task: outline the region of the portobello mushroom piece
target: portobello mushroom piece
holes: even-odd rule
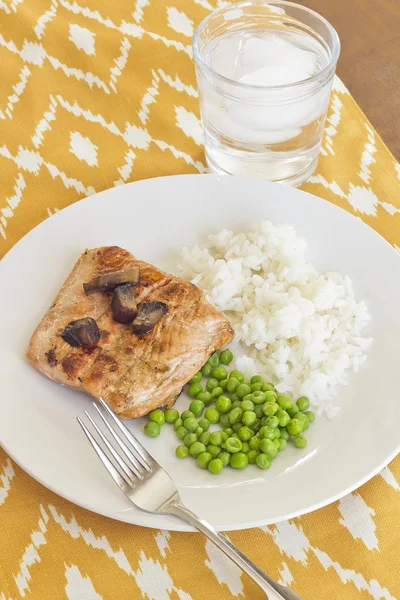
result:
[[[168,311],[168,307],[165,303],[158,301],[139,303],[137,308],[138,310],[137,315],[132,324],[133,332],[138,335],[144,335],[152,331],[155,326]]]
[[[112,291],[119,286],[125,284],[138,285],[140,281],[140,274],[139,267],[134,267],[124,270],[107,273],[96,277],[89,282],[83,284],[84,290],[86,295],[98,292],[107,292]]]
[[[131,283],[127,284],[121,285],[114,290],[111,304],[113,319],[118,322],[124,324],[131,323],[137,314],[137,306],[135,296],[135,290]]]
[[[89,317],[90,318],[84,318],[72,321],[66,325],[65,329],[61,334],[62,339],[71,346],[75,348],[87,345],[96,345],[100,339],[100,332],[96,322],[93,318]]]

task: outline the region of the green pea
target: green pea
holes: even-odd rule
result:
[[[254,411],[258,419],[259,419],[264,416],[264,414],[263,409],[264,405],[257,405],[254,407]]]
[[[274,441],[273,439],[273,443],[274,445],[276,450],[279,451],[280,447],[280,441],[279,439],[275,439]]]
[[[287,426],[287,430],[290,435],[295,436],[299,434],[303,431],[303,425],[301,421],[299,419],[295,418],[290,421]]]
[[[149,416],[150,420],[156,423],[160,426],[164,424],[165,422],[165,414],[161,409],[157,409],[153,411],[149,414]]]
[[[251,450],[255,450],[258,451],[260,446],[260,442],[261,442],[260,438],[254,436],[254,437],[251,438],[248,443]]]
[[[198,423],[196,419],[194,418],[189,418],[184,420],[184,426],[189,432],[193,432],[197,429],[198,425]]]
[[[192,444],[198,441],[197,435],[194,433],[187,433],[184,437],[183,439],[184,445],[190,448]]]
[[[237,439],[233,437],[231,437],[226,440],[225,445],[226,450],[230,453],[236,453],[241,451],[242,447],[242,443],[240,439]]]
[[[190,383],[197,383],[201,381],[203,375],[201,371],[198,371],[192,378],[189,382]]]
[[[176,430],[176,434],[179,439],[183,439],[188,432],[188,431],[183,425]]]
[[[269,456],[270,456],[271,460],[272,459],[276,457],[278,453],[278,449],[276,445],[277,444],[274,444],[274,448],[273,452],[271,452]],[[278,440],[274,440],[274,442],[276,441]]]
[[[161,430],[160,426],[157,422],[153,421],[148,421],[144,427],[144,433],[149,437],[154,438],[159,436],[161,432]]]
[[[266,397],[265,393],[261,391],[256,391],[252,393],[252,400],[255,405],[261,405],[265,403]]]
[[[255,383],[251,384],[251,391],[253,392],[258,391],[262,391],[263,385],[261,382],[257,382],[259,383]]]
[[[226,388],[227,390],[228,391],[232,393],[236,391],[236,390],[240,384],[240,381],[234,377],[230,376],[228,380]]]
[[[242,444],[242,452],[246,454],[250,451],[249,443],[245,441],[243,441]]]
[[[241,408],[245,411],[253,411],[254,409],[254,404],[251,399],[252,398],[252,394],[248,394],[242,401],[241,404]]]
[[[207,391],[212,392],[213,389],[217,387],[219,387],[219,382],[218,380],[214,378],[209,378],[206,384]]]
[[[266,425],[272,428],[274,428],[278,427],[279,423],[278,417],[277,416],[267,417]]]
[[[257,433],[261,428],[261,421],[258,417],[252,426],[253,431],[255,431]]]
[[[197,395],[197,399],[202,402],[203,402],[204,405],[209,405],[212,401],[212,397],[210,392],[206,391],[202,391]]]
[[[305,447],[307,443],[307,439],[302,435],[298,435],[292,439],[294,443],[297,448],[303,448]]]
[[[192,398],[196,398],[199,393],[203,391],[203,388],[201,384],[199,383],[191,383],[189,386],[188,391],[188,395]]]
[[[240,383],[244,381],[244,376],[240,371],[236,370],[232,370],[230,374],[230,378],[236,378]]]
[[[217,379],[219,381],[226,379],[228,374],[226,369],[222,366],[217,366],[219,367],[214,368],[211,374],[213,379],[214,378]]]
[[[196,431],[195,429],[195,433],[197,437],[198,439],[204,431],[203,428],[199,427],[197,427]]]
[[[196,441],[190,446],[189,451],[192,456],[196,458],[201,453],[206,451],[206,447],[203,443]]]
[[[199,420],[198,425],[200,427],[205,431],[207,431],[208,430],[210,426],[210,422],[207,419],[203,418]]]
[[[218,353],[214,353],[209,359],[208,361],[212,366],[213,368],[218,367],[220,363],[220,359]]]
[[[275,435],[275,439],[279,439],[281,436],[281,431],[279,427],[278,427],[274,429]]]
[[[233,360],[233,356],[232,352],[228,349],[224,349],[220,354],[220,363],[225,365],[229,365],[232,361]]]
[[[265,393],[270,391],[275,392],[275,388],[274,388],[273,384],[269,383],[267,383],[263,385],[262,391],[265,392]]]
[[[239,401],[240,403],[240,400],[236,393],[232,393],[231,395],[231,399],[232,403]]]
[[[240,422],[233,424],[232,427],[234,433],[238,433],[241,427],[242,427],[242,423]]]
[[[237,408],[241,408],[241,401],[240,399],[234,400],[233,401],[231,397],[232,404],[231,408],[233,409]]]
[[[196,461],[198,466],[203,469],[207,469],[209,464],[212,459],[212,455],[210,453],[206,452],[201,452],[197,457]]]
[[[222,391],[226,391],[227,387],[227,384],[229,380],[227,378],[225,379],[220,381],[220,387],[224,390]]]
[[[301,412],[304,412],[308,410],[310,406],[310,402],[308,398],[305,396],[303,396],[299,398],[296,403],[298,407]]]
[[[210,444],[207,447],[207,452],[209,452],[212,456],[214,458],[218,456],[222,452],[221,447]]]
[[[183,424],[183,420],[180,416],[174,423],[174,430],[177,431],[179,427],[181,427]]]
[[[242,470],[246,468],[248,464],[248,458],[246,454],[242,452],[237,452],[239,453],[233,454],[231,455],[230,460],[230,466],[235,469]]]
[[[296,419],[300,420],[302,422],[303,428],[303,432],[307,430],[309,427],[309,421],[307,416],[303,413],[298,413],[298,415],[296,415]]]
[[[192,401],[189,406],[189,410],[193,413],[195,417],[199,417],[203,412],[204,408],[204,403],[200,400],[197,399]]]
[[[195,418],[195,414],[188,410],[186,410],[182,412],[181,417],[183,420],[184,421],[189,418]]]
[[[212,474],[219,474],[222,470],[224,465],[222,460],[218,458],[214,458],[209,462],[208,469]]]
[[[256,459],[258,455],[258,454],[257,450],[250,450],[247,454],[249,464],[256,464]]]
[[[287,409],[292,407],[293,405],[293,403],[290,397],[284,394],[279,394],[278,397],[277,402],[281,408],[287,410]]]
[[[316,416],[314,412],[309,410],[304,413],[307,417],[310,423],[314,422],[316,418]]]
[[[241,441],[240,438],[239,434],[236,432],[234,432],[231,437],[235,439],[237,439]],[[239,423],[238,425],[240,425]],[[238,430],[239,432],[239,429]]]
[[[279,409],[275,415],[278,420],[279,426],[282,427],[287,426],[287,425],[290,421],[291,420],[289,414],[285,411],[281,409]]]
[[[230,411],[229,416],[229,421],[231,425],[233,425],[241,421],[243,414],[244,414],[242,408],[238,407],[239,408],[234,408]]]
[[[269,401],[262,405],[262,409],[265,416],[274,416],[279,409],[279,405],[275,402]]]
[[[287,442],[286,439],[280,439],[279,442],[279,446],[278,450],[280,451],[284,450],[287,446]]]
[[[274,429],[268,426],[264,426],[260,429],[259,434],[260,439],[268,439],[272,440],[275,439],[275,433]]]
[[[212,424],[218,423],[218,422],[220,418],[220,414],[219,412],[216,408],[210,407],[206,409],[204,417]]]
[[[224,428],[230,427],[229,416],[226,412],[225,414],[221,414],[220,419],[220,425]]]
[[[199,440],[200,442],[207,446],[209,443],[210,438],[211,434],[209,431],[205,431],[200,435]]]
[[[251,393],[251,389],[249,385],[244,383],[241,383],[238,387],[236,391],[236,395],[237,394],[239,398],[243,399],[246,395]]]
[[[265,383],[264,379],[260,376],[259,375],[255,375],[251,377],[250,382],[251,384],[260,383],[264,384]]]
[[[189,450],[186,446],[182,445],[181,445],[177,447],[175,453],[178,458],[186,458],[188,455],[189,457]]]
[[[217,410],[221,413],[227,413],[230,411],[232,403],[230,398],[222,395],[217,400],[215,405]]]
[[[260,453],[256,458],[256,463],[259,468],[264,469],[268,469],[271,465],[271,458],[267,455],[263,453]]]
[[[211,392],[211,396],[216,399],[220,397],[223,393],[223,389],[219,386],[216,386]]]
[[[275,449],[274,441],[265,438],[260,441],[260,445],[259,448],[260,452],[268,455],[271,456],[275,453]]]
[[[292,419],[299,413],[299,409],[297,405],[296,404],[292,404],[292,406],[286,409],[286,411]]]
[[[201,370],[202,374],[206,377],[209,377],[213,368],[211,364],[208,361],[202,368]]]
[[[230,437],[225,431],[221,431],[220,434],[221,432],[222,445],[224,444],[226,440]]]
[[[271,417],[263,417],[262,416],[261,421],[262,426],[267,426],[268,420]]]
[[[239,436],[242,441],[246,441],[250,440],[253,436],[253,434],[252,430],[248,427],[247,426],[243,426],[239,429],[238,434]]]
[[[266,401],[276,401],[278,397],[278,393],[277,392],[273,390],[269,390],[265,391],[263,389],[263,393],[265,394]]]
[[[223,442],[222,438],[221,431],[215,431],[211,433],[209,443],[216,446],[221,446]]]
[[[242,422],[245,426],[250,427],[252,427],[255,423],[257,419],[256,414],[252,411],[248,410],[246,411],[245,411],[242,417]]]
[[[290,436],[289,432],[288,432],[287,428],[282,428],[280,429],[281,439],[287,440],[285,441],[289,440]]]
[[[224,433],[229,437],[232,435],[233,431],[233,429],[228,427],[224,429]]]
[[[218,457],[223,463],[223,465],[224,467],[228,465],[230,461],[230,457],[231,455],[227,452],[221,452]]]
[[[179,417],[179,412],[175,409],[168,409],[165,413],[165,419],[168,423],[173,424],[174,424]]]

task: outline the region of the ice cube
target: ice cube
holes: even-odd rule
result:
[[[310,52],[299,47],[299,45],[292,43],[283,37],[273,33],[263,34],[263,37],[252,36],[248,36],[243,46],[241,54],[239,70],[241,77],[249,73],[268,66],[297,66],[307,73],[307,77],[316,72],[318,57],[315,52]]]
[[[286,128],[282,130],[267,129],[262,130],[261,127],[250,128],[243,125],[246,121],[245,115],[241,123],[237,120],[232,119],[230,113],[226,109],[218,108],[214,105],[206,102],[202,108],[202,117],[204,122],[210,124],[214,129],[230,139],[249,144],[255,143],[260,144],[271,144],[283,142],[297,137],[302,131],[298,128]]]
[[[232,36],[226,36],[217,44],[212,52],[210,63],[211,68],[218,73],[230,79],[237,80],[237,72],[240,65],[240,59],[242,52],[244,41],[244,36],[236,34]]]
[[[265,91],[259,94],[255,91],[243,101],[236,102],[226,99],[225,105],[229,118],[239,125],[247,129],[267,131],[273,131],[303,127],[325,112],[329,98],[329,91],[325,89],[298,99],[298,91],[290,89],[269,91],[269,97]],[[261,101],[265,101],[265,106]]]
[[[272,65],[270,66],[264,67],[251,72],[243,76],[240,80],[240,82],[250,85],[265,86],[265,87],[285,85],[302,81],[310,77],[307,70],[298,65]]]

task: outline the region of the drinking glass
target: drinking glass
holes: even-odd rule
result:
[[[306,180],[316,168],[336,65],[340,50],[339,38],[334,28],[321,16],[306,7],[282,0],[251,0],[224,7],[210,14],[198,27],[193,38],[193,45],[206,157],[210,170],[216,173],[256,177],[297,186]]]

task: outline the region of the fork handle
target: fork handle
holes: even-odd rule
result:
[[[260,587],[263,591],[267,593],[269,600],[302,600],[299,596],[287,587],[276,582],[262,571],[238,549],[230,542],[228,538],[222,535],[211,525],[184,506],[178,494],[175,494],[163,508],[162,511],[176,516],[188,523],[201,532],[222,551]]]

